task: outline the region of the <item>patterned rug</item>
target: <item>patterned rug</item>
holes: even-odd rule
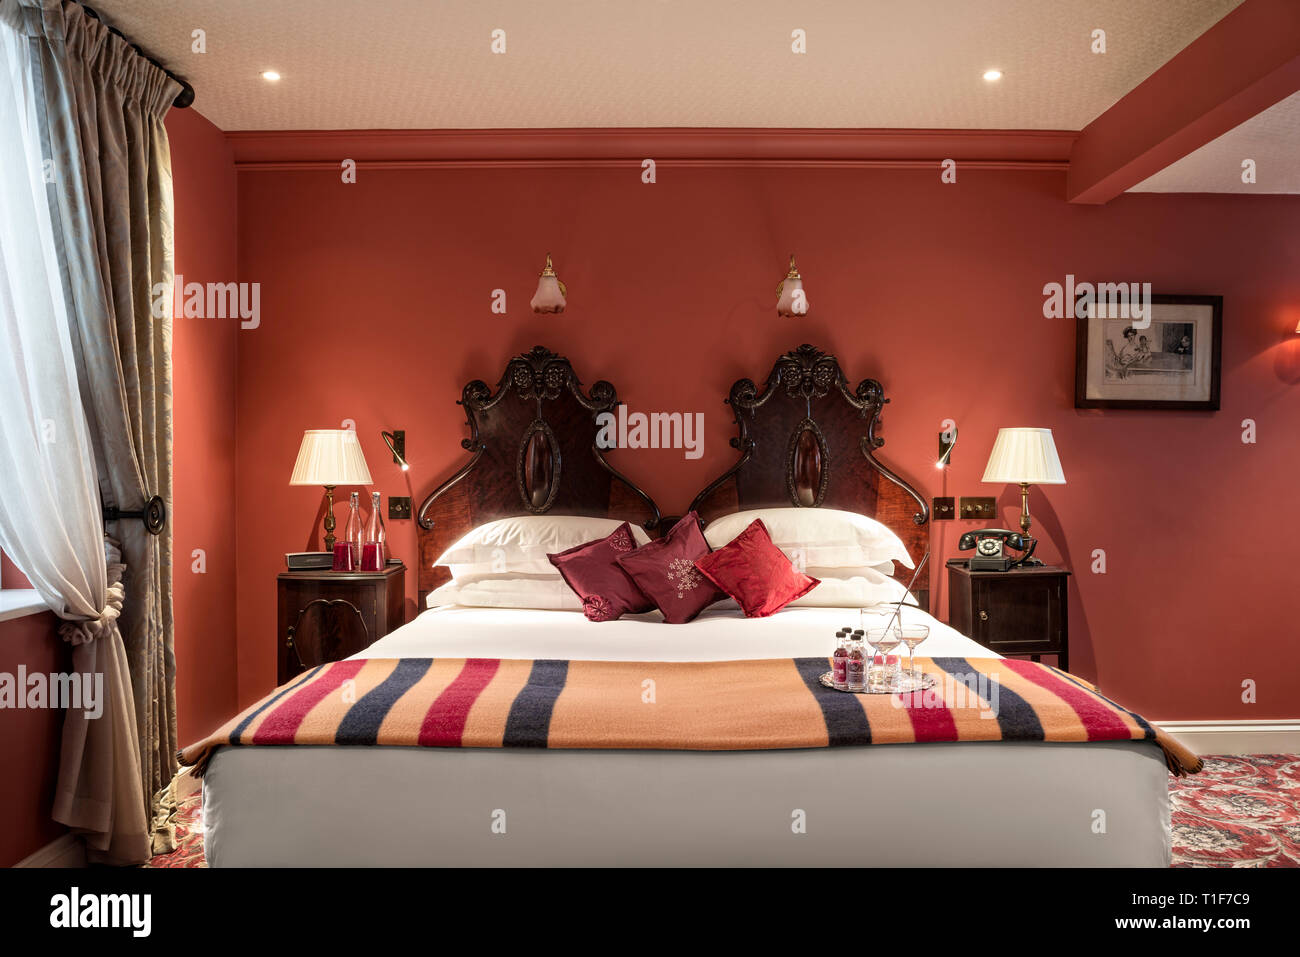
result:
[[[1300,867],[1300,754],[1205,757],[1205,771],[1187,778],[1170,780],[1173,839],[1173,867]],[[155,856],[149,866],[175,868],[204,867],[201,792],[198,782],[184,774],[178,782],[176,824],[178,847],[173,853]]]
[[[1262,755],[1205,757],[1205,770],[1188,778],[1171,779],[1170,790],[1173,832],[1173,867],[1300,867],[1300,754]]]

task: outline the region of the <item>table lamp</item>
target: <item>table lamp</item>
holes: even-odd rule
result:
[[[348,429],[338,430],[307,430],[304,434],[290,482],[292,486],[319,485],[324,487],[327,500],[327,510],[323,521],[325,551],[332,552],[336,538],[333,533],[336,525],[333,509],[333,491],[336,485],[371,485],[372,479],[355,432]]]
[[[1022,503],[1020,528],[1027,535],[1031,525],[1028,504],[1028,493],[1030,485],[1062,484],[1066,481],[1050,429],[1038,428],[1001,428],[998,433],[982,479],[983,483],[1020,484]]]

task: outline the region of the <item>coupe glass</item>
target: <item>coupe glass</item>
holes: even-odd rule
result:
[[[866,640],[883,659],[884,665],[879,671],[873,666],[870,672],[870,685],[872,691],[892,691],[897,690],[898,677],[894,669],[888,665],[889,652],[896,648],[902,641],[902,633],[896,624],[889,627],[875,627],[866,630]]]
[[[896,624],[893,630],[898,633],[902,643],[907,645],[909,653],[909,678],[910,686],[908,690],[916,690],[920,688],[922,676],[915,668],[914,657],[915,648],[929,636],[929,627],[923,624],[903,625]]]

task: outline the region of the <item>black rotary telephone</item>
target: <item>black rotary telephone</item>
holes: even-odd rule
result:
[[[1006,529],[985,529],[963,533],[958,543],[958,550],[975,550],[975,554],[968,562],[970,571],[1006,571],[1021,564],[1039,564],[1032,557],[1037,541],[1027,535]],[[1005,554],[1006,546],[1023,553],[1018,557],[1011,557]]]

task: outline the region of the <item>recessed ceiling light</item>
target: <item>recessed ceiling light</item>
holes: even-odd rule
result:
[[[1001,79],[1003,74],[1000,70],[994,69],[990,69],[983,73],[983,79],[990,82],[996,81]]]
[[[281,80],[281,75],[276,71],[272,70],[268,70],[261,73],[262,79],[273,82]]]

